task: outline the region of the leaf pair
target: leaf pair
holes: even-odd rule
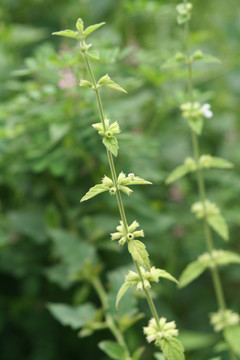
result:
[[[212,257],[208,254],[207,253],[202,255],[195,261],[190,263],[185,269],[181,275],[179,281],[179,286],[180,288],[184,287],[193,281],[197,278],[208,268],[213,267],[213,261],[215,265],[227,265],[233,263],[239,263],[240,265],[240,255],[236,253],[230,251],[218,250],[214,250],[212,253]]]

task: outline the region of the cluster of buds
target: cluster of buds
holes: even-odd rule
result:
[[[93,127],[98,131],[99,135],[103,136],[104,137],[110,138],[114,136],[116,134],[120,133],[120,130],[118,122],[116,120],[114,123],[110,124],[110,120],[108,119],[104,119],[105,127],[105,131],[103,125],[104,124],[100,123],[92,124]]]
[[[111,240],[115,240],[120,239],[119,242],[120,245],[124,245],[125,243],[130,241],[139,237],[144,237],[144,231],[142,230],[135,231],[139,225],[140,224],[136,221],[134,221],[129,227],[128,225],[128,230],[126,234],[126,232],[122,221],[120,221],[120,225],[116,227],[117,231],[118,232],[112,233],[111,234]]]
[[[213,326],[215,331],[218,332],[219,332],[225,328],[231,326],[238,325],[240,322],[240,318],[239,314],[234,312],[231,310],[225,310],[223,311],[221,310],[216,313],[211,313],[210,316],[210,322]]]
[[[190,2],[184,3],[186,2],[179,4],[178,4],[176,8],[178,14],[177,19],[178,24],[183,24],[188,21],[190,20],[191,16],[192,4]]]
[[[172,338],[174,336],[178,336],[178,330],[176,329],[176,325],[174,321],[170,322],[166,322],[166,318],[162,317],[163,318],[160,318],[158,324],[154,318],[152,318],[149,322],[148,326],[143,328],[144,329],[144,333],[146,336],[147,340],[149,343],[154,341],[156,346],[161,346],[161,340],[164,339],[168,340]]]
[[[215,203],[213,203],[208,200],[207,199],[204,203],[204,204],[201,202],[197,202],[192,205],[191,210],[194,214],[195,212],[196,217],[200,219],[206,216],[218,215],[220,212],[219,208],[217,207]]]

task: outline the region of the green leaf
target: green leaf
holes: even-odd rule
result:
[[[76,39],[78,34],[77,33],[77,32],[70,30],[62,30],[64,31],[54,32],[51,34],[54,35],[68,37],[74,38]]]
[[[134,190],[132,190],[126,186],[120,185],[119,188],[119,190],[123,191],[125,193],[129,196],[133,191]]]
[[[127,177],[124,180],[124,185],[139,185],[152,184],[151,182],[144,180],[144,179],[134,175],[132,177],[131,175]]]
[[[208,263],[200,260],[197,260],[193,262],[187,265],[187,266],[182,273],[179,280],[179,286],[180,288],[184,287],[200,276],[208,267]]]
[[[200,135],[202,131],[203,123],[203,119],[200,117],[196,118],[190,118],[188,122],[189,124],[189,125],[194,132],[198,135]]]
[[[110,138],[104,137],[102,141],[103,141],[103,143],[110,152],[116,157],[117,157],[118,153],[118,142],[116,137],[112,137]]]
[[[200,332],[186,331],[181,331],[178,338],[180,340],[184,347],[185,351],[190,351],[197,350],[211,346],[216,343],[217,338],[218,338],[216,334],[204,333]]]
[[[163,69],[167,69],[171,68],[176,67],[185,63],[186,63],[186,59],[184,54],[182,53],[177,53],[175,56],[167,60],[161,67]]]
[[[194,62],[196,61],[206,63],[221,63],[221,60],[218,58],[214,56],[207,54],[202,54],[202,56],[194,56],[194,53],[193,56]]]
[[[76,27],[79,33],[82,34],[83,33],[84,25],[83,20],[80,18],[78,18],[76,23]]]
[[[96,312],[96,308],[90,303],[86,303],[77,307],[70,306],[66,304],[58,303],[49,303],[47,306],[48,309],[52,314],[61,324],[65,326],[69,326],[73,329],[79,329],[88,321],[93,320]]]
[[[165,357],[168,360],[184,360],[185,358],[184,353],[184,349],[182,345],[179,340],[175,338],[170,338],[172,339],[162,339],[161,342],[161,347]]]
[[[218,214],[214,215],[212,215],[207,217],[207,221],[210,226],[226,241],[229,239],[228,227],[226,222],[222,215]]]
[[[192,171],[185,165],[180,165],[182,166],[179,166],[171,172],[166,181],[166,184],[170,184],[180,178],[184,176],[190,172]]]
[[[178,284],[178,282],[171,274],[166,271],[162,269],[156,269],[156,270],[158,277],[167,279],[174,282]]]
[[[140,360],[141,356],[144,351],[144,347],[141,347],[136,350],[135,351],[132,356],[132,360]]]
[[[98,81],[98,85],[103,86],[103,85],[125,93],[127,93],[127,91],[125,90],[119,85],[112,80],[108,74],[105,75]]]
[[[137,262],[148,270],[150,270],[149,254],[148,253],[146,250],[146,248],[145,244],[138,240],[131,240],[128,244],[128,249],[134,260],[137,261]]]
[[[54,257],[60,258],[62,263],[67,264],[68,276],[70,279],[74,279],[75,274],[80,272],[86,263],[94,264],[96,261],[96,254],[95,249],[89,242],[85,242],[81,240],[76,236],[68,232],[61,230],[50,230],[49,235],[54,244]]]
[[[135,283],[137,282],[131,282],[127,281],[123,283],[123,284],[120,288],[117,295],[116,300],[116,308],[118,308],[119,303],[121,299],[125,294],[129,288],[137,284]]]
[[[240,255],[234,252],[228,251],[218,250],[217,253],[217,255],[213,257],[218,265],[226,265],[230,263],[240,263]]]
[[[120,345],[115,342],[111,341],[103,341],[98,344],[98,345],[100,349],[108,355],[111,359],[118,360],[122,360],[126,359],[124,350]]]
[[[88,200],[93,197],[101,193],[109,190],[110,189],[106,186],[102,184],[98,184],[93,187],[91,188],[90,189],[80,201],[81,202]]]
[[[154,353],[154,356],[156,360],[166,360],[163,354],[164,353]]]
[[[85,29],[84,34],[86,37],[99,28],[105,24],[105,22],[100,22],[102,23],[95,24],[90,26]]]
[[[202,155],[199,160],[199,164],[201,168],[216,168],[225,169],[232,168],[233,166],[233,164],[226,160],[218,157],[213,157],[210,155]]]
[[[240,356],[240,340],[239,342],[240,336],[240,325],[235,325],[237,326],[233,326],[227,327],[224,331],[224,337],[231,348],[234,352],[236,354],[239,356]]]

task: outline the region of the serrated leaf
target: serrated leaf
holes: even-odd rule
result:
[[[111,359],[118,360],[122,360],[126,359],[124,350],[120,345],[115,342],[111,341],[103,341],[98,344],[98,345],[100,349],[108,355]]]
[[[135,283],[137,282],[131,282],[127,281],[123,283],[123,284],[120,288],[117,295],[116,300],[116,308],[118,308],[119,303],[121,299],[125,294],[129,288],[137,284]]]
[[[197,260],[193,262],[187,265],[187,266],[182,273],[179,280],[179,286],[180,288],[184,287],[200,276],[207,268],[208,267],[208,263],[200,260]]]
[[[124,185],[139,185],[152,184],[151,182],[144,180],[144,179],[137,176],[129,176],[124,179]]]
[[[118,142],[116,137],[112,137],[110,138],[104,137],[102,141],[103,141],[103,143],[110,152],[116,157],[117,157],[118,153]]]
[[[157,272],[159,277],[162,278],[164,278],[174,282],[178,284],[178,282],[171,274],[164,270],[160,269],[156,269]]]
[[[240,340],[239,342],[240,336],[240,325],[235,325],[237,326],[233,326],[227,327],[224,331],[224,337],[231,348],[234,352],[236,354],[239,356],[240,356]]]
[[[172,339],[162,339],[161,342],[161,347],[165,357],[168,360],[184,360],[185,358],[184,353],[184,349],[182,345],[179,340],[175,338],[170,338]]]
[[[202,131],[203,123],[203,119],[200,117],[196,118],[193,118],[188,120],[189,125],[194,132],[198,135],[200,135]]]
[[[222,215],[218,214],[214,215],[212,215],[207,217],[207,221],[208,223],[212,228],[214,230],[226,241],[229,239],[228,227],[226,222]]]
[[[75,38],[76,40],[77,36],[77,32],[70,30],[62,30],[64,31],[54,32],[51,34],[54,35],[68,37]]]
[[[100,22],[102,23],[95,24],[90,26],[85,29],[84,34],[86,37],[99,28],[105,24],[105,22]]]
[[[106,186],[102,184],[98,184],[93,187],[89,189],[89,190],[85,195],[80,201],[81,202],[88,200],[97,195],[110,189]]]
[[[148,270],[150,270],[149,254],[147,252],[145,244],[138,240],[131,240],[128,244],[128,249],[134,260],[138,262],[141,265]]]
[[[96,308],[90,303],[86,303],[86,304],[75,307],[60,303],[49,303],[47,306],[48,309],[52,314],[61,324],[65,326],[69,326],[73,329],[80,329],[86,322],[94,319],[94,316],[96,312]]]
[[[119,85],[112,80],[108,74],[107,74],[100,78],[99,82],[98,80],[98,85],[103,86],[103,85],[125,93],[127,93],[127,91],[125,90]]]
[[[166,184],[170,184],[181,178],[190,172],[192,171],[185,165],[180,165],[182,166],[179,166],[171,172],[167,179],[166,180]]]
[[[226,265],[230,263],[240,263],[240,255],[234,252],[229,251],[225,251],[221,250],[222,251],[218,251],[217,255],[214,258],[217,264],[220,265]]]

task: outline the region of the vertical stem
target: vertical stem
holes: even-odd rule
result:
[[[212,259],[213,263],[213,267],[211,268],[211,272],[218,306],[220,310],[224,311],[226,307],[224,295],[222,286],[218,270],[213,257],[212,254],[214,247],[212,238],[211,231],[208,224],[206,214],[203,220],[204,226],[204,230],[206,245],[208,251]],[[198,189],[201,201],[204,209],[205,209],[206,195],[205,186],[202,171],[199,166],[199,159],[200,155],[198,138],[192,129],[191,132],[193,147],[194,157],[197,164],[197,175]],[[188,76],[188,89],[190,102],[193,103],[193,90],[192,67],[190,55],[189,38],[189,32],[188,23],[185,23],[185,43],[187,60]]]
[[[118,206],[121,218],[124,228],[126,235],[128,232],[128,224],[124,207],[120,191],[119,192],[118,185],[116,171],[112,154],[107,148],[107,154],[110,168],[113,182],[116,189],[116,194]],[[100,95],[94,75],[87,55],[84,55],[85,63],[92,81],[96,95],[101,122],[103,126],[104,131],[106,131],[105,123],[104,118],[103,108]],[[151,312],[156,321],[157,326],[159,327],[159,317],[156,308],[148,290],[145,288],[143,279],[140,267],[137,261],[133,259],[136,269],[141,280],[143,285],[143,289],[145,293]]]
[[[116,324],[112,316],[108,313],[106,315],[106,323],[108,327],[116,339],[119,345],[121,345],[125,352],[127,359],[130,359],[130,354],[128,348],[120,330]],[[92,280],[92,284],[96,291],[99,297],[102,304],[103,309],[106,311],[108,308],[108,302],[107,295],[103,286],[98,277],[94,277]]]
[[[205,215],[203,219],[204,230],[206,246],[209,254],[211,257],[213,265],[210,269],[213,281],[214,288],[218,305],[218,308],[223,312],[226,308],[225,298],[222,285],[219,273],[213,254],[214,247],[212,237],[211,230],[208,224],[206,215],[206,211],[204,211]],[[199,159],[200,155],[198,138],[195,132],[191,128],[191,133],[193,148],[194,157],[197,164],[197,179],[199,195],[204,209],[205,209],[206,196],[205,185],[201,168],[199,166]],[[185,48],[187,60],[188,78],[188,91],[189,99],[192,105],[194,100],[193,91],[192,65],[190,53],[189,36],[189,26],[187,21],[185,24]],[[232,360],[237,360],[237,358],[228,343],[229,351],[229,355]],[[185,4],[188,0],[184,0]]]

